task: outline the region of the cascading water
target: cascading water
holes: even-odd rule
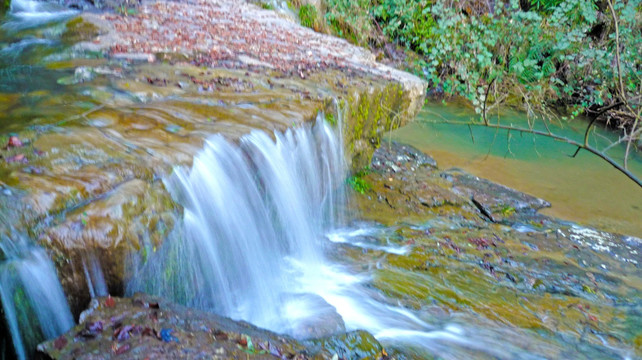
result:
[[[406,343],[452,358],[461,357],[463,353],[449,350],[446,342],[477,350],[484,341],[473,339],[472,332],[451,324],[441,329],[430,325],[410,311],[375,300],[377,296],[364,285],[369,276],[355,273],[326,259],[324,248],[335,243],[349,243],[359,247],[376,247],[389,252],[403,253],[405,248],[363,243],[363,237],[369,230],[348,231],[335,228],[342,218],[336,211],[344,207],[343,185],[346,173],[341,143],[327,124],[320,119],[314,126],[306,125],[271,138],[265,133],[257,131],[241,138],[237,146],[218,135],[207,141],[204,149],[195,159],[191,170],[177,169],[166,185],[184,209],[183,222],[167,240],[162,248],[149,257],[152,247],[149,243],[143,259],[134,259],[133,273],[126,292],[142,291],[171,298],[178,302],[211,310],[235,319],[242,319],[259,326],[298,337],[316,336],[344,330],[366,329],[385,341]],[[508,348],[491,352],[501,358],[509,358],[516,353]],[[322,328],[321,332],[306,332],[311,328]]]
[[[66,19],[77,14],[79,12],[63,8],[57,4],[48,2],[29,0],[12,0],[10,4],[9,13],[10,20],[1,25],[3,28],[9,30],[20,30],[39,26],[50,22],[59,21]]]
[[[167,250],[163,269],[150,269],[152,262],[136,276],[130,285],[130,291],[143,290],[185,300],[193,305],[210,309],[233,318],[246,320],[263,327],[282,330],[297,326],[281,315],[289,302],[301,300],[293,286],[297,275],[292,264],[298,261],[311,268],[318,268],[323,262],[321,241],[324,230],[332,227],[337,216],[335,204],[342,198],[341,186],[345,174],[342,153],[331,128],[320,121],[312,127],[306,125],[283,134],[275,133],[275,141],[263,132],[257,131],[241,138],[237,146],[219,135],[208,140],[202,153],[196,157],[191,171],[178,168],[166,184],[179,203],[184,206],[183,239],[172,239],[183,243],[173,250]],[[155,273],[167,274],[181,272],[180,278],[193,278],[193,284],[179,291],[169,290],[167,282],[151,280]]]
[[[5,235],[0,235],[0,254],[4,254],[4,259],[0,263],[0,299],[4,312],[6,324],[10,332],[16,356],[20,359],[27,359],[32,357],[38,343],[51,338],[58,336],[67,331],[73,326],[74,322],[65,297],[53,265],[43,250],[31,244],[26,237],[18,235],[13,231],[12,237]]]
[[[83,272],[84,272],[88,287],[91,299],[99,296],[106,296],[109,294],[102,270],[100,264],[96,255],[92,253],[87,253],[89,254],[84,255],[82,259]]]
[[[371,274],[359,267],[330,260],[334,248],[345,246],[404,254],[408,249],[398,244],[383,244],[372,240],[388,230],[361,223],[351,230],[336,209],[344,208],[343,186],[346,173],[341,144],[330,127],[320,119],[314,126],[305,125],[271,137],[259,130],[243,137],[235,144],[218,135],[206,141],[204,150],[195,158],[192,170],[178,169],[165,183],[175,198],[184,208],[183,220],[158,250],[148,241],[142,256],[132,259],[132,272],[127,293],[141,291],[170,298],[177,302],[210,310],[235,319],[241,319],[262,327],[301,338],[320,336],[347,330],[363,329],[369,331],[385,345],[403,347],[420,358],[436,355],[446,360],[476,357],[499,359],[543,359],[533,348],[543,350],[550,346],[514,329],[501,328],[491,324],[477,325],[454,319],[436,320],[426,314],[397,306],[369,285]]]

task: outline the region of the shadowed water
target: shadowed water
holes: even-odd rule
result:
[[[75,324],[54,267],[47,255],[43,250],[30,243],[27,238],[14,231],[13,234],[0,235],[0,253],[5,257],[0,263],[0,297],[7,326],[10,332],[17,359],[28,359],[32,357],[37,345],[44,340],[58,336],[67,331]]]

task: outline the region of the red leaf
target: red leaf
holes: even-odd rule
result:
[[[10,136],[8,143],[6,147],[8,148],[15,147],[22,147],[23,145],[22,143],[17,136]]]
[[[244,347],[248,345],[248,342],[246,338],[244,337],[240,337],[242,338],[238,340],[238,344],[239,344]]]
[[[159,305],[156,301],[156,303],[149,303],[148,306],[149,308],[154,309],[159,309]]]
[[[115,300],[109,295],[105,302],[105,306],[110,308],[115,306]]]
[[[122,354],[126,352],[130,349],[130,345],[128,344],[123,344],[123,345],[118,347],[115,352],[115,354],[119,355]]]
[[[56,350],[60,350],[66,346],[68,342],[66,338],[63,335],[59,337],[54,341],[54,346]]]

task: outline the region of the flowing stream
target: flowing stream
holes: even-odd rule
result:
[[[394,230],[358,221],[358,217],[347,218],[335,209],[344,209],[343,183],[346,173],[340,144],[332,128],[320,118],[314,126],[304,126],[282,133],[273,133],[274,139],[264,132],[256,131],[241,138],[237,146],[218,135],[207,141],[204,150],[197,156],[191,169],[178,168],[166,183],[177,201],[185,207],[182,231],[176,232],[158,253],[143,265],[136,262],[128,292],[144,291],[163,296],[276,331],[302,338],[331,334],[341,330],[365,329],[385,344],[402,348],[420,358],[431,354],[446,359],[459,359],[474,355],[479,358],[516,359],[541,359],[549,353],[562,351],[560,345],[535,338],[527,333],[488,322],[484,324],[452,318],[438,322],[429,321],[424,313],[401,306],[372,288],[373,273],[359,269],[358,264],[336,256],[337,246],[405,256],[409,248],[399,243],[382,243],[380,239],[390,238]],[[578,354],[595,349],[579,350]]]
[[[356,246],[368,247],[361,240],[373,230],[366,228],[352,229],[338,226],[347,222],[337,210],[344,207],[343,187],[346,173],[341,146],[331,127],[320,118],[316,124],[274,134],[275,140],[263,132],[256,131],[241,138],[238,146],[217,135],[206,142],[205,148],[195,159],[192,170],[178,168],[166,183],[176,199],[184,208],[183,231],[169,239],[163,250],[135,271],[127,292],[144,291],[174,299],[279,332],[285,332],[298,337],[307,337],[306,328],[316,329],[309,336],[332,334],[341,330],[343,322],[347,330],[366,329],[383,341],[400,342],[431,350],[447,358],[456,358],[461,355],[460,350],[446,346],[442,342],[459,344],[465,348],[482,350],[501,358],[522,358],[514,348],[493,349],[459,325],[453,324],[440,328],[428,324],[411,311],[376,299],[377,295],[365,287],[369,276],[350,270],[348,266],[327,259],[326,248],[335,243],[352,243]],[[404,248],[393,246],[381,249],[395,253],[404,253]]]
[[[526,155],[517,151],[519,166],[511,168],[503,157],[510,142],[489,157],[494,165],[471,166],[467,156],[486,159],[487,147],[495,142],[495,133],[476,135],[478,149],[468,145],[468,128],[455,134],[426,131],[427,125],[419,121],[392,136],[435,154],[441,166],[458,166],[521,190],[528,189],[554,204],[550,214],[613,230],[620,229],[633,236],[613,240],[600,232],[578,226],[529,232],[506,227],[493,228],[483,236],[503,237],[512,252],[497,254],[497,273],[506,274],[502,279],[480,272],[491,250],[472,247],[468,233],[479,230],[456,216],[435,218],[416,224],[383,225],[365,220],[353,210],[346,186],[347,171],[341,136],[320,115],[315,124],[299,125],[284,132],[246,129],[266,126],[249,115],[246,122],[216,121],[270,109],[241,97],[214,101],[200,93],[187,100],[171,95],[153,104],[143,103],[136,93],[108,87],[104,78],[60,87],[79,74],[45,58],[61,48],[62,21],[75,13],[41,2],[14,0],[0,28],[0,130],[3,134],[28,128],[39,131],[95,106],[98,98],[121,102],[70,130],[61,125],[51,132],[81,134],[90,142],[118,132],[99,130],[116,119],[129,119],[125,133],[140,131],[159,134],[156,140],[135,144],[133,138],[110,137],[120,153],[168,155],[181,147],[172,148],[170,137],[198,124],[203,133],[246,133],[233,141],[222,135],[209,136],[199,153],[185,145],[194,158],[192,167],[179,167],[162,182],[183,210],[181,218],[158,248],[150,239],[141,239],[141,251],[128,259],[129,280],[125,294],[143,291],[304,339],[359,329],[370,331],[384,346],[399,350],[409,358],[465,359],[634,358],[633,351],[621,343],[639,341],[639,276],[631,271],[633,258],[615,260],[620,248],[638,249],[640,199],[637,192],[582,153],[576,166],[531,155],[560,149],[548,143]],[[29,359],[38,343],[68,330],[74,323],[55,269],[47,254],[8,220],[0,218],[0,227],[9,230],[0,237],[0,292],[4,321],[19,359]],[[89,252],[79,260],[91,297],[107,294],[108,286],[96,254]],[[583,245],[584,239],[593,239],[599,251],[607,242],[609,253],[577,253],[569,243]],[[551,176],[567,172],[560,187],[525,175],[545,171]],[[463,107],[439,108],[429,106],[419,119],[427,120],[430,112],[462,117]],[[103,156],[84,151],[82,142],[70,160],[61,158],[60,164],[85,162],[84,156]],[[613,181],[615,193],[590,190]],[[1,194],[0,205],[12,203],[14,194]],[[274,122],[291,123],[286,110]],[[589,188],[578,185],[578,177],[590,184]],[[580,303],[593,305],[590,315]],[[445,253],[446,238],[452,248]],[[509,282],[512,273],[520,281]],[[129,88],[129,78],[121,81]]]

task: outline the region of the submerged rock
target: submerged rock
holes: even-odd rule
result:
[[[356,263],[372,269],[372,286],[407,308],[414,309],[435,324],[460,324],[457,339],[468,345],[450,343],[446,349],[436,340],[422,338],[431,354],[451,358],[474,358],[487,355],[491,358],[511,359],[532,356],[546,358],[601,358],[610,359],[633,358],[641,356],[639,323],[641,302],[640,267],[642,260],[642,240],[588,228],[538,214],[538,209],[549,204],[545,201],[454,169],[441,172],[417,150],[400,144],[384,144],[375,154],[370,170],[362,174],[362,180],[370,184],[369,190],[355,196],[363,219],[387,224],[386,231],[372,237],[367,246],[355,241],[343,251]],[[484,355],[477,355],[465,346],[479,346]],[[493,349],[492,343],[502,344],[501,349]],[[407,355],[409,349],[398,349]]]
[[[344,359],[381,359],[382,347],[372,336],[364,332],[356,332],[306,343],[240,322],[209,313],[191,309],[143,294],[137,294],[131,298],[120,298],[102,297],[93,300],[91,306],[81,317],[81,322],[66,334],[37,346],[40,359],[109,359],[113,358],[160,359],[278,359],[330,359],[336,353]]]

